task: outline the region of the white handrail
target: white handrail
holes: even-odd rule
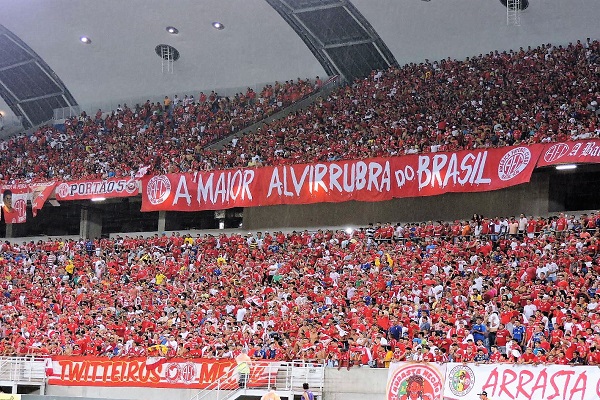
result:
[[[189,400],[202,400],[208,397],[219,400],[226,400],[248,392],[248,390],[266,390],[276,385],[279,392],[301,393],[303,383],[309,383],[313,392],[322,393],[324,378],[324,365],[300,360],[289,362],[274,362],[254,361],[251,365],[250,379],[243,382],[241,388],[239,385],[237,369],[232,368],[196,394]]]
[[[189,400],[201,400],[205,398],[216,391],[217,395],[217,400],[221,399],[220,398],[221,390],[226,390],[230,391],[239,389],[237,378],[238,376],[236,368],[231,368],[213,382],[203,389]]]
[[[44,358],[36,357],[0,357],[0,379],[17,382],[31,382],[44,383],[46,380],[46,361]]]

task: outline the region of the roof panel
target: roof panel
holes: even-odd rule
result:
[[[31,102],[25,102],[20,105],[33,124],[36,125],[47,121],[53,117],[53,110],[56,108],[60,108],[66,106],[66,103],[60,95]]]
[[[44,72],[37,63],[29,63],[0,71],[0,80],[20,101],[28,99],[55,93],[60,93],[61,89]]]
[[[352,16],[348,12],[345,8],[341,7],[305,12],[296,14],[296,16],[324,45],[329,45],[361,40],[367,40],[370,38]]]
[[[4,34],[0,34],[0,68],[2,68],[22,62],[32,58],[31,56]]]
[[[343,74],[352,81],[355,77],[360,77],[364,76],[374,69],[386,69],[387,65],[372,42],[350,46],[345,46],[328,49],[327,52],[331,54],[332,58],[343,61],[337,64]]]
[[[324,6],[334,4],[338,4],[342,2],[339,0],[284,0],[289,6],[295,9],[299,9],[313,7]]]

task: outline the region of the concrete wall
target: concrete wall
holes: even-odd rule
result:
[[[517,215],[522,212],[535,215],[546,215],[549,210],[549,174],[543,170],[534,173],[529,183],[491,192],[473,193],[452,193],[439,196],[399,199],[374,203],[353,201],[342,203],[327,203],[293,206],[284,205],[249,208],[244,209],[244,228],[249,230],[269,228],[325,226],[362,225],[370,222],[444,220],[464,219],[469,218],[475,213],[490,217]]]
[[[343,369],[339,371],[333,368],[326,368],[325,373],[325,382],[322,400],[350,400],[383,399],[385,395],[388,369],[354,368],[350,370]],[[120,399],[145,400],[190,400],[199,390],[171,389],[103,387],[46,386],[46,396],[24,396],[23,400],[71,400],[63,397],[78,398],[82,397],[94,399],[109,399],[113,400]],[[216,400],[216,395],[212,397],[208,396],[205,400]]]

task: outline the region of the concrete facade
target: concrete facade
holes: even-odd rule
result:
[[[374,203],[353,201],[342,203],[326,203],[292,206],[284,205],[248,208],[244,209],[244,229],[252,230],[270,228],[328,226],[365,225],[371,222],[388,222],[393,221],[404,222],[434,220],[470,219],[475,214],[482,214],[489,217],[517,215],[523,212],[535,215],[546,215],[549,211],[549,174],[543,171],[534,172],[531,182],[497,191],[476,193],[451,193],[439,196],[397,199]]]
[[[334,368],[326,368],[325,377],[323,400],[350,400],[383,399],[386,391],[388,369],[355,368],[349,370],[343,369],[339,371]],[[70,400],[83,397],[90,399],[108,399],[115,400],[119,399],[134,400],[190,400],[199,390],[173,389],[144,388],[106,387],[61,386],[46,386],[46,396],[23,396],[23,400]],[[217,400],[216,392],[214,397],[208,396],[204,400]]]

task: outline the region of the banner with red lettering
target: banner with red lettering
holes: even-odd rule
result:
[[[62,182],[56,186],[55,191],[56,199],[62,201],[91,199],[98,198],[130,197],[139,195],[139,186],[137,180],[130,178],[112,178],[108,179],[88,180]]]
[[[430,400],[443,400],[446,369],[446,364],[424,363],[391,363],[388,373],[388,378],[386,392],[386,400],[411,400],[415,399]]]
[[[500,364],[468,364],[448,363],[447,368],[447,375],[445,380],[444,393],[445,400],[476,399],[478,393],[485,391],[490,399],[551,400],[565,399],[580,400],[597,400],[600,396],[600,373],[597,366],[544,365]]]
[[[32,213],[34,217],[37,215],[38,210],[40,210],[48,199],[54,190],[56,186],[56,182],[50,181],[52,182],[43,182],[30,184],[30,188],[32,209]]]
[[[29,184],[14,184],[12,185],[4,185],[0,186],[0,200],[2,215],[2,217],[6,224],[21,224],[26,222],[26,215],[27,201],[29,194]]]
[[[205,388],[236,366],[235,360],[231,359],[216,360],[212,359],[189,359],[173,358],[157,364],[144,357],[117,357],[109,358],[103,357],[69,356],[69,357],[52,357],[52,367],[47,369],[48,384],[66,386],[94,386],[175,388],[196,389]],[[250,377],[248,383],[248,387],[264,387],[269,381],[274,383],[280,364],[276,362],[270,363],[257,363],[251,367]],[[233,373],[227,381],[221,383],[222,387],[237,389],[237,374]]]
[[[475,192],[496,190],[528,182],[544,145],[538,145],[402,156],[398,157],[264,167],[253,169],[223,170],[190,174],[170,174],[142,178],[142,211],[170,210],[175,211],[195,211],[286,204],[305,204],[325,202],[341,202],[353,200],[374,202],[406,197],[430,196],[453,192]]]
[[[600,163],[600,139],[593,139],[595,140],[572,141],[567,142],[551,143],[546,145],[538,161],[537,166],[542,167],[552,165],[567,163]]]

